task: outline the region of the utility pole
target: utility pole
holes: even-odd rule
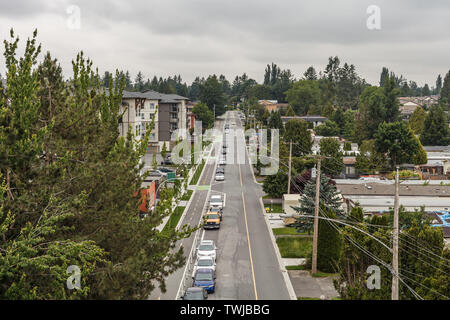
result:
[[[317,164],[316,181],[316,189],[315,208],[314,229],[313,238],[313,242],[312,265],[312,269],[311,273],[313,274],[317,273],[317,261],[318,239],[318,232],[319,232],[318,228],[319,218],[318,220],[319,214],[319,210],[320,186],[321,164],[321,158],[319,155]]]
[[[292,151],[292,139],[290,142],[289,162],[289,166],[288,183],[288,188],[287,193],[290,194],[291,177],[291,167]]]
[[[215,120],[215,103],[214,105],[214,122]]]
[[[398,245],[399,235],[399,168],[397,165],[396,169],[395,188],[394,211],[393,234],[393,253],[392,266],[393,270],[392,289],[392,300],[399,300],[399,290],[398,267],[398,249],[399,243]]]

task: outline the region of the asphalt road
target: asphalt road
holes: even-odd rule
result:
[[[216,280],[217,288],[214,294],[210,294],[208,299],[251,300],[289,300],[289,294],[280,269],[279,265],[264,218],[263,209],[259,200],[264,194],[260,185],[255,183],[247,157],[245,157],[245,164],[239,164],[237,157],[238,152],[235,147],[233,164],[227,164],[225,168],[225,182],[213,182],[212,192],[226,193],[226,205],[222,224],[220,230],[209,230],[205,231],[204,239],[214,240],[218,249],[218,255],[216,269]],[[236,129],[243,129],[236,112],[230,112],[226,115],[236,123]],[[239,133],[237,138],[243,140],[243,132]],[[227,153],[227,157],[233,156]],[[242,153],[238,156],[242,159]]]
[[[227,158],[234,156],[234,163],[225,165],[225,181],[217,182],[213,180],[213,176],[217,158],[213,156],[213,161],[205,165],[205,171],[198,185],[211,185],[211,193],[226,194],[226,201],[220,230],[201,230],[203,238],[209,240],[214,240],[218,249],[216,271],[216,292],[209,295],[208,299],[233,300],[289,300],[289,294],[281,272],[265,221],[260,199],[263,194],[261,186],[253,181],[252,169],[244,152],[238,152],[235,147],[234,152],[228,152]],[[197,226],[202,216],[209,192],[208,190],[197,190],[194,195],[189,209],[182,223]],[[180,284],[185,274],[185,267],[166,278],[167,291],[164,295],[158,289],[153,292],[149,299],[176,299],[179,292]],[[191,251],[194,235],[179,242],[183,245],[186,258]],[[230,126],[230,129],[243,129],[235,112],[227,112],[226,117],[236,123],[236,127]],[[215,125],[219,130],[223,130],[223,122],[219,121]],[[237,154],[241,159],[245,159],[245,163],[238,163]],[[239,132],[237,138],[243,141],[243,133]]]

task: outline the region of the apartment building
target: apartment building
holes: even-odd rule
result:
[[[169,152],[173,146],[171,138],[173,132],[178,129],[182,129],[181,132],[184,133],[186,128],[186,108],[187,98],[174,94],[163,94],[150,90],[143,92],[135,92],[123,91],[122,108],[123,115],[119,122],[119,131],[122,136],[126,135],[129,127],[133,130],[139,140],[145,136],[147,128],[155,117],[155,125],[150,135],[147,152],[161,152],[164,144]]]

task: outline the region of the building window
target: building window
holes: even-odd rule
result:
[[[155,133],[151,133],[150,136],[150,140],[155,140]]]
[[[154,110],[155,108],[155,104],[153,103],[148,104],[150,105],[150,110]]]

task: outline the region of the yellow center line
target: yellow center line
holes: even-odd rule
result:
[[[250,259],[252,275],[254,291],[255,295],[255,300],[258,300],[258,296],[256,286],[256,285],[253,262],[252,257],[251,244],[249,236],[248,226],[247,219],[245,201],[244,193],[242,189],[242,198],[244,211],[244,215],[246,228],[247,237],[249,250]],[[240,178],[241,189],[243,188],[242,177],[241,168],[240,164],[238,164],[239,168],[239,172]]]

